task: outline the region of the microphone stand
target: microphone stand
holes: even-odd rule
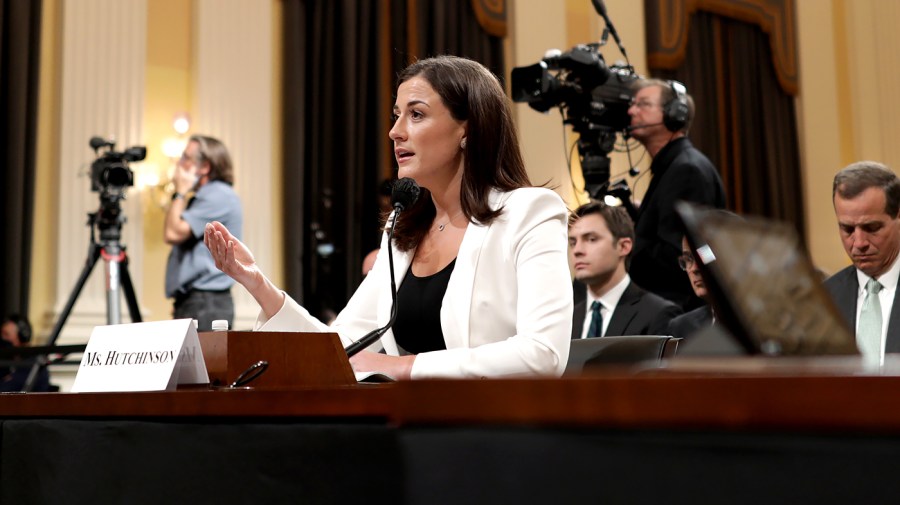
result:
[[[398,309],[397,298],[397,294],[391,244],[395,225],[404,207],[399,204],[395,204],[394,210],[395,210],[388,237],[388,259],[391,284],[392,306],[390,318],[387,324],[368,333],[352,344],[345,348],[348,358],[352,357],[365,348],[377,341],[393,324],[396,318]]]

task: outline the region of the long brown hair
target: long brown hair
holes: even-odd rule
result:
[[[454,119],[467,122],[466,144],[464,150],[464,163],[460,198],[462,211],[469,221],[487,225],[502,213],[502,208],[492,209],[489,203],[490,190],[509,191],[531,185],[526,173],[508,100],[497,78],[484,66],[472,60],[453,56],[439,56],[415,62],[400,73],[397,86],[417,76],[426,80],[440,97]],[[423,188],[418,201],[400,216],[394,231],[394,238],[397,248],[402,251],[414,249],[428,232],[436,213],[429,191]]]
[[[219,180],[233,186],[234,181],[233,166],[232,161],[227,149],[222,142],[215,138],[203,135],[193,135],[189,138],[189,142],[197,142],[198,146],[198,151],[201,161],[206,161],[210,163],[209,181]]]

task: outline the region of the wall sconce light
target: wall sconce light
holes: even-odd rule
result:
[[[179,136],[185,135],[189,131],[190,127],[190,119],[187,113],[182,112],[175,115],[173,122],[173,128]]]

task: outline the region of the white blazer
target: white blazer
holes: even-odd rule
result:
[[[573,299],[567,256],[567,208],[557,193],[541,188],[524,188],[507,193],[491,192],[490,199],[491,208],[503,207],[503,213],[488,226],[469,224],[465,232],[440,310],[441,324],[447,349],[417,354],[411,372],[411,378],[471,378],[534,375],[561,375],[567,363],[572,323]],[[261,313],[256,328],[268,331],[336,331],[346,346],[389,321],[392,301],[386,237],[385,233],[375,265],[330,327],[314,317],[286,294],[284,307],[268,321]],[[393,248],[396,282],[398,287],[410,266],[415,251],[401,252]],[[369,350],[383,350],[390,355],[400,354],[390,329]]]

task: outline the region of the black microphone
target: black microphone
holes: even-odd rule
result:
[[[420,188],[412,178],[402,178],[395,182],[392,191],[391,200],[394,212],[389,231],[388,240],[388,259],[391,283],[392,301],[392,306],[390,318],[386,325],[368,333],[345,349],[348,358],[353,356],[376,341],[394,324],[397,314],[397,294],[391,244],[395,225],[402,211],[406,210],[419,198]]]
[[[606,9],[605,4],[602,0],[591,0],[598,14],[605,19],[607,18],[607,13]]]
[[[626,51],[616,30],[607,13],[605,4],[603,0],[592,0],[594,7],[597,12],[603,19],[610,33],[613,37],[619,49],[625,58],[628,59]]]
[[[93,136],[89,141],[89,146],[95,151],[101,148],[106,147],[114,147],[115,143],[106,140],[98,136]]]
[[[418,199],[420,192],[420,188],[416,182],[410,178],[402,178],[394,183],[391,196],[391,201],[393,209],[405,210]]]
[[[636,130],[665,124],[662,122],[657,122],[659,123],[642,124],[627,126],[624,131],[626,135],[631,133],[632,131]]]

